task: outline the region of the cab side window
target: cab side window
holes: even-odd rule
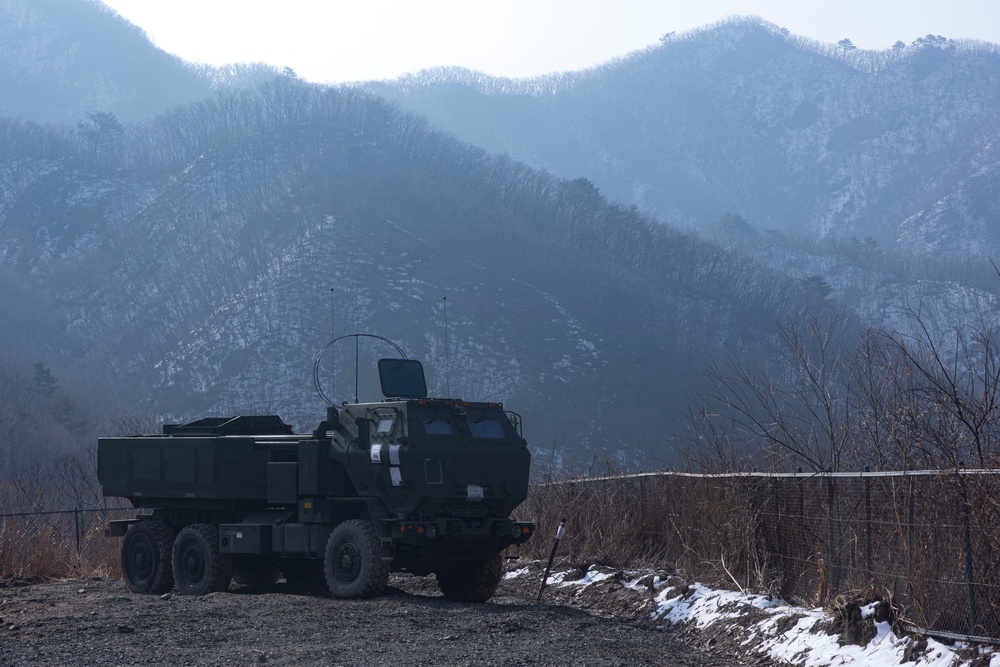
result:
[[[423,422],[424,430],[427,435],[454,435],[454,430],[452,424],[449,420],[437,418],[439,419],[425,420]]]

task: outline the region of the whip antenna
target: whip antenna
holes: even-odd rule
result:
[[[335,292],[334,288],[330,288],[331,302],[331,340],[336,339],[336,318],[335,314],[336,310],[335,301]],[[336,396],[336,384],[335,380],[336,360],[335,355],[334,355],[331,373],[331,382],[332,392],[335,402]]]
[[[444,309],[443,307],[444,319],[445,351],[446,359],[446,394],[449,398],[451,396],[450,383],[450,362],[449,339],[449,330],[447,308],[447,298],[445,295],[443,298]]]

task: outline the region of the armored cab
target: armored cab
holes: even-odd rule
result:
[[[384,401],[332,406],[312,433],[296,434],[275,415],[204,419],[184,425],[165,425],[161,434],[98,439],[98,473],[105,495],[126,498],[145,513],[133,520],[111,523],[108,534],[122,536],[122,570],[128,587],[140,593],[162,593],[176,586],[181,593],[199,594],[227,588],[234,575],[238,583],[272,583],[282,571],[290,582],[324,581],[335,597],[371,597],[384,591],[391,570],[435,576],[445,597],[478,602],[491,597],[502,574],[501,552],[510,545],[525,542],[534,531],[533,523],[510,520],[510,513],[526,498],[530,458],[517,415],[494,403],[428,398],[421,365],[410,359],[382,359],[378,363]]]

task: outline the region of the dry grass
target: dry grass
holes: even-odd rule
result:
[[[73,512],[64,513],[20,516],[3,516],[0,520],[0,576],[26,577],[33,576],[60,578],[97,576],[115,578],[120,576],[119,552],[120,541],[104,537],[104,527],[109,516],[107,512],[85,513],[75,516]],[[113,509],[111,518],[120,518],[125,512]],[[77,531],[77,519],[80,519],[79,535]]]
[[[828,604],[876,589],[882,598],[903,609],[907,620],[921,627],[985,636],[1000,636],[1000,574],[993,566],[1000,554],[1000,475],[962,475],[944,472],[937,475],[885,477],[702,477],[667,474],[655,476],[558,482],[535,485],[517,516],[538,521],[539,532],[523,553],[534,558],[547,558],[559,520],[566,517],[567,529],[559,550],[560,557],[575,563],[597,562],[613,566],[648,565],[680,569],[689,579],[773,595],[810,604]]]
[[[515,512],[518,518],[536,520],[539,533],[520,550],[523,557],[547,559],[559,521],[566,519],[566,532],[559,549],[560,558],[579,565],[597,563],[617,567],[644,565],[681,570],[688,579],[764,593],[813,604],[828,604],[875,590],[917,626],[1000,638],[1000,573],[994,566],[1000,556],[1000,475],[943,473],[889,477],[778,477],[736,476],[702,477],[671,474],[533,484],[527,501]],[[102,535],[108,520],[132,516],[131,508],[114,508],[98,511],[30,513],[33,508],[15,505],[0,492],[7,514],[0,514],[0,576],[119,577],[119,541]]]
[[[75,510],[52,509],[62,504],[53,497],[51,480],[37,480],[32,484],[20,479],[12,483],[0,483],[0,577],[120,577],[119,549],[120,541],[103,536],[108,520],[130,517],[135,513],[132,508],[118,505],[101,509]]]

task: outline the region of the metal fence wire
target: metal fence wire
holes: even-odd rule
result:
[[[538,520],[540,530],[534,545],[547,544],[561,517],[568,519],[563,551],[580,560],[608,555],[669,563],[702,580],[724,582],[810,604],[828,603],[840,595],[889,597],[910,624],[925,630],[1000,640],[1000,480],[1000,471],[959,470],[863,473],[729,474],[652,473],[536,484],[518,514]],[[119,576],[120,541],[106,538],[103,531],[110,520],[135,517],[132,507],[0,514],[0,576]]]
[[[31,512],[19,512],[0,514],[0,576],[47,576],[52,577],[95,576],[120,577],[119,560],[120,540],[107,539],[104,532],[109,520],[133,518],[137,512],[132,508],[102,508]]]
[[[828,604],[840,595],[890,598],[910,624],[920,629],[975,637],[1000,638],[1000,471],[955,470],[878,473],[775,474],[755,473],[710,475],[659,473],[596,478],[536,485],[525,509],[547,530],[564,515],[570,518],[565,541],[578,558],[599,556],[615,544],[620,556],[659,560],[682,568],[689,576],[723,582],[809,604]],[[624,544],[632,545],[632,552],[622,554]],[[544,530],[535,538],[545,540]]]

